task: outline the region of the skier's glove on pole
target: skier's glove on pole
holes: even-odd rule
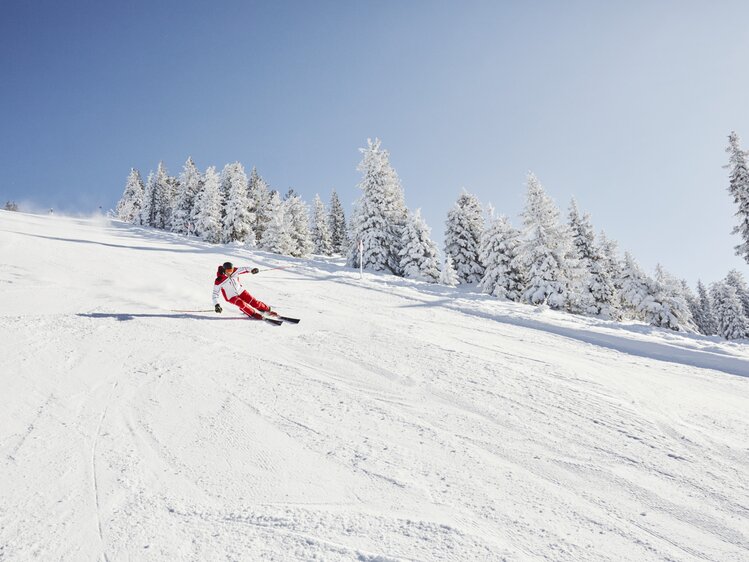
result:
[[[259,269],[258,268],[254,268],[250,270],[251,274],[255,274],[259,273]]]
[[[222,312],[222,308],[220,304],[217,303],[215,306],[215,311],[216,313],[220,313]]]

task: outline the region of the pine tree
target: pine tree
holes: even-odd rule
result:
[[[195,202],[202,188],[203,180],[200,173],[191,157],[186,161],[179,179],[179,190],[175,202],[172,221],[172,231],[183,234],[192,234],[195,229],[192,218],[192,213]]]
[[[149,177],[146,189],[146,192],[149,197],[148,206],[143,207],[148,209],[149,220],[148,225],[159,229],[165,229],[171,217],[172,191],[172,186],[167,172],[163,162],[160,162],[157,169],[156,173]]]
[[[269,211],[269,206],[271,194],[267,184],[264,180],[258,173],[255,167],[252,168],[248,183],[248,199],[251,213],[253,213],[255,218],[253,226],[254,233],[257,240],[261,240],[266,226],[271,218]]]
[[[629,317],[636,319],[643,319],[642,308],[642,304],[648,296],[649,292],[648,278],[639,265],[629,253],[625,252],[624,259],[621,266],[618,284],[621,288],[621,300],[623,308]]]
[[[291,236],[291,229],[290,222],[286,213],[286,207],[277,191],[273,191],[270,198],[268,207],[270,219],[263,233],[263,237],[260,242],[261,247],[266,250],[275,253],[283,255],[291,255],[294,250],[294,242]]]
[[[224,196],[224,208],[222,216],[222,241],[226,243],[231,242],[254,244],[254,232],[252,228],[254,220],[247,197],[248,181],[243,167],[239,161],[225,166],[221,176],[221,190]]]
[[[117,218],[128,223],[132,223],[138,220],[143,203],[144,195],[144,185],[140,173],[136,169],[132,168],[128,176],[125,188],[122,197],[118,203],[116,209]]]
[[[616,319],[620,318],[621,314],[621,287],[619,283],[621,276],[621,261],[619,257],[618,246],[614,240],[609,239],[604,231],[601,231],[599,238],[599,249],[603,258],[603,266],[608,276],[611,280],[614,289],[614,293],[611,303],[610,317]]]
[[[742,305],[742,309],[745,316],[749,322],[749,286],[748,288],[744,277],[738,270],[733,269],[728,272],[724,282],[734,287],[738,298]]]
[[[743,307],[736,293],[736,289],[733,286],[723,282],[717,282],[712,285],[711,289],[718,329],[718,335],[730,340],[746,338],[748,333],[748,329],[746,317],[743,313]]]
[[[148,176],[144,189],[143,203],[138,216],[135,221],[135,223],[143,226],[153,226],[154,216],[154,211],[156,204],[155,198],[156,188],[155,190],[156,175],[151,171]]]
[[[195,233],[207,242],[218,243],[222,240],[222,230],[221,215],[222,203],[219,174],[213,165],[206,170],[200,191],[195,200],[191,213],[191,220],[195,227]]]
[[[368,140],[368,147],[360,149],[364,157],[356,169],[362,173],[362,181],[357,186],[362,190],[362,194],[356,204],[352,220],[351,238],[349,246],[348,264],[352,267],[359,267],[358,241],[363,242],[363,267],[377,271],[388,270],[400,276],[400,249],[401,233],[407,218],[407,210],[404,199],[403,190],[396,172],[390,164],[388,151],[381,148],[380,139]]]
[[[736,255],[743,257],[749,264],[749,166],[747,162],[747,153],[740,148],[740,138],[734,130],[729,136],[729,144],[725,151],[729,154],[729,162],[725,167],[729,169],[729,190],[738,208],[736,215],[739,219],[739,224],[733,228],[732,234],[740,234],[742,242],[735,247]]]
[[[577,308],[581,312],[589,314],[599,315],[605,318],[618,318],[618,308],[616,304],[616,288],[610,270],[610,263],[603,247],[596,243],[594,231],[587,213],[581,215],[578,209],[576,201],[572,199],[570,207],[569,216],[569,227],[575,252],[575,258],[578,262],[581,271],[579,275],[580,283]]]
[[[697,287],[698,295],[698,309],[693,315],[698,328],[701,333],[707,335],[717,335],[718,327],[712,300],[708,292],[702,282],[698,281]]]
[[[573,250],[568,229],[559,223],[559,211],[536,177],[531,172],[528,177],[526,206],[523,213],[524,232],[520,248],[520,258],[527,276],[526,284],[522,297],[523,301],[532,304],[540,304],[547,303],[551,308],[558,309],[564,308],[568,304],[570,284],[570,266],[568,261]]]
[[[658,303],[660,308],[649,322],[653,325],[668,328],[672,330],[692,332],[696,329],[681,281],[666,272],[659,263],[656,268],[656,274],[651,292],[653,302]]]
[[[320,197],[316,193],[314,201],[314,214],[312,228],[312,236],[314,248],[314,253],[329,256],[333,254],[333,247],[329,228],[328,219],[324,205]]]
[[[300,196],[293,194],[288,197],[284,202],[285,212],[288,222],[290,228],[289,232],[292,242],[292,247],[290,255],[294,257],[302,257],[306,256],[312,252],[314,247],[309,227],[309,210],[307,204],[302,200]]]
[[[334,188],[331,195],[329,211],[329,229],[331,236],[332,249],[335,254],[345,254],[348,247],[348,239],[346,221],[344,210]]]
[[[409,218],[402,232],[400,256],[400,269],[405,277],[416,279],[433,283],[439,282],[440,274],[438,256],[438,248],[431,238],[431,231],[422,218],[420,209],[417,209]]]
[[[479,286],[483,292],[499,298],[514,301],[519,301],[525,284],[525,278],[519,258],[520,232],[512,227],[507,217],[501,216],[492,219],[482,238],[479,254],[480,260],[485,267],[485,271]]]
[[[485,271],[479,256],[480,243],[484,228],[483,212],[479,200],[464,189],[453,207],[448,213],[445,235],[445,252],[451,256],[460,283],[479,283]]]
[[[440,284],[452,287],[455,287],[459,282],[452,260],[452,257],[447,253],[445,260],[441,273],[440,280]]]

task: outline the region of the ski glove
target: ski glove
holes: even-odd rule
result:
[[[220,304],[217,303],[215,306],[215,311],[216,313],[220,313],[222,312],[222,308]]]
[[[252,268],[250,272],[251,274],[255,274],[259,273],[259,269],[257,268]]]

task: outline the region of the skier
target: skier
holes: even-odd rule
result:
[[[256,268],[243,267],[235,268],[231,262],[226,262],[218,267],[217,276],[215,280],[212,298],[216,313],[222,313],[222,308],[218,301],[220,292],[224,299],[238,307],[244,313],[253,319],[265,319],[266,315],[277,316],[268,305],[254,298],[244,289],[238,276],[247,273],[256,274],[260,271]]]

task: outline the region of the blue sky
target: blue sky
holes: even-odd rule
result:
[[[335,186],[348,209],[356,196],[358,149],[369,137],[380,136],[402,180],[409,206],[421,209],[441,247],[445,216],[463,186],[518,222],[527,171],[533,170],[562,209],[573,194],[595,222],[650,269],[658,262],[688,281],[717,279],[733,266],[748,274],[747,265],[733,255],[733,206],[726,190],[726,136],[734,128],[749,141],[748,4],[744,2],[493,2],[347,1],[306,2],[46,2],[4,2],[0,28],[0,104],[2,114],[0,197],[73,213],[114,206],[131,166],[146,174],[162,159],[175,175],[190,154],[201,168],[239,160],[249,169],[254,164],[273,187],[285,192],[291,186],[310,202],[317,192],[326,200]]]

